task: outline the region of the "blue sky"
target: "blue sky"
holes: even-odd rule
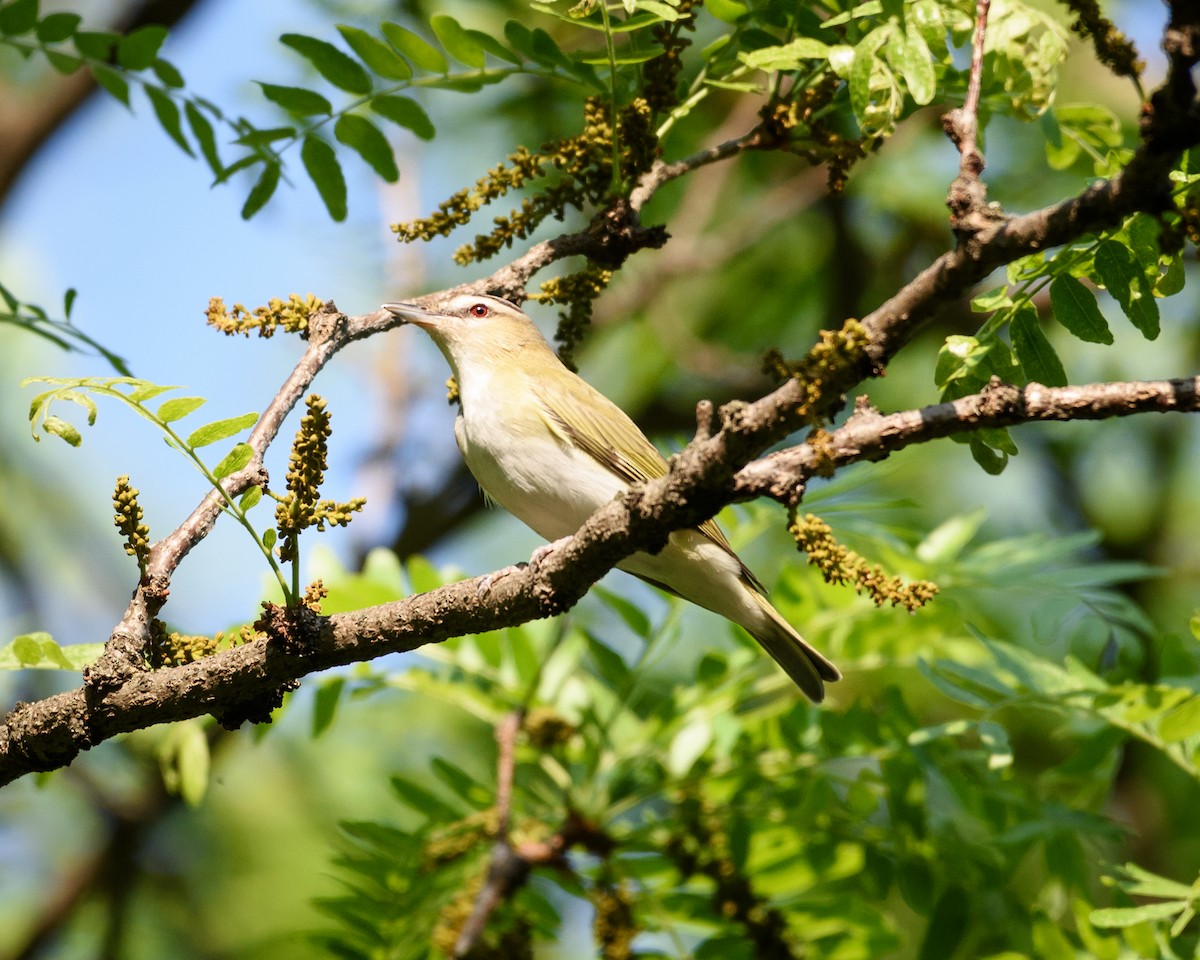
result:
[[[299,341],[226,338],[204,327],[203,311],[211,295],[253,306],[294,291],[332,297],[348,312],[367,312],[387,298],[416,292],[384,283],[397,247],[385,220],[412,215],[419,200],[402,188],[381,192],[362,164],[347,162],[351,217],[342,225],[331,222],[306,178],[282,187],[268,207],[248,223],[239,214],[247,187],[244,182],[212,188],[206,165],[187,156],[162,133],[142,95],[134,94],[134,115],[107,95],[95,96],[48,144],[17,186],[0,219],[0,276],[20,298],[54,309],[69,286],[80,291],[73,320],[89,334],[127,358],[136,376],[187,387],[185,394],[210,398],[195,423],[263,408],[303,349]],[[221,105],[229,114],[245,113],[267,126],[275,119],[251,79],[285,83],[304,82],[304,66],[297,56],[274,41],[284,31],[327,33],[326,15],[307,4],[256,4],[209,0],[169,38],[161,53],[181,70],[191,90]],[[103,524],[115,476],[131,473],[155,536],[161,536],[199,501],[204,482],[142,422],[122,409],[107,405],[77,451],[57,441],[16,445],[37,469],[66,479]],[[260,594],[260,560],[243,532],[230,527],[215,534],[182,566],[167,613],[196,632],[219,628],[252,610]],[[333,466],[355,465],[368,445],[380,398],[372,385],[387,353],[408,347],[412,333],[405,331],[348,350],[321,376],[315,388],[329,399],[334,418]],[[30,388],[18,394],[11,382],[27,375],[105,375],[111,372],[99,358],[61,353],[12,330],[5,337],[14,345],[3,391],[2,430],[10,435],[24,432]],[[65,642],[104,639],[128,594],[85,596],[76,605],[59,603],[55,624],[31,624],[0,609],[4,633],[46,625]],[[87,579],[88,564],[125,564],[114,531],[109,553],[79,560],[79,571],[49,570],[56,579]],[[334,469],[329,493],[350,496],[353,472]],[[274,458],[275,472],[282,475],[285,449]],[[341,530],[325,540],[350,542]],[[247,571],[230,577],[230,563]]]

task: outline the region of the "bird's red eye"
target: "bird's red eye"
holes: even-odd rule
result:
[[[468,312],[473,316],[477,318],[482,318],[488,316],[491,312],[488,306],[482,303],[474,303],[468,308]]]

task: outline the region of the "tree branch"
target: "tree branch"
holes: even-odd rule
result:
[[[738,411],[725,410],[725,427],[707,439],[696,440],[672,459],[671,473],[599,509],[575,535],[553,545],[533,563],[498,579],[477,577],[404,600],[313,621],[302,645],[283,641],[278,634],[189,664],[133,675],[101,699],[89,703],[84,687],[36,703],[18,705],[0,728],[0,786],[28,772],[64,767],[81,751],[123,732],[209,713],[221,716],[312,672],[418,648],[427,643],[514,625],[560,613],[578,601],[592,584],[632,552],[662,549],[669,531],[699,524],[730,502],[764,495],[788,503],[805,479],[829,464],[839,467],[863,460],[878,460],[908,445],[978,428],[1044,420],[1097,419],[1150,411],[1200,411],[1200,377],[1180,380],[1057,388],[1000,385],[954,402],[888,416],[862,410],[829,436],[832,444],[818,451],[806,443],[751,464],[753,458],[798,425],[790,384]]]
[[[267,610],[268,638],[186,665],[148,672],[142,665],[152,619],[165,601],[171,576],[187,552],[209,532],[221,510],[221,497],[212,492],[177,530],[153,547],[148,571],[99,663],[85,674],[83,687],[33,704],[18,704],[0,727],[0,785],[29,772],[63,767],[83,750],[123,732],[207,713],[237,716],[240,708],[311,672],[559,613],[573,605],[599,577],[633,552],[661,550],[670,531],[696,525],[735,499],[764,495],[793,502],[805,477],[822,464],[804,444],[748,467],[763,451],[809,423],[807,384],[792,379],[753,404],[722,409],[721,429],[698,437],[672,460],[669,474],[599,509],[574,536],[556,544],[527,568],[497,579],[477,578],[391,604],[326,618]],[[861,321],[868,337],[864,361],[829,378],[820,401],[826,414],[837,410],[843,393],[881,370],[939,306],[962,295],[993,269],[1026,254],[1116,226],[1131,212],[1159,212],[1170,203],[1168,174],[1184,148],[1200,141],[1190,69],[1200,54],[1200,14],[1182,1],[1174,3],[1166,43],[1172,69],[1145,114],[1142,145],[1122,174],[1055,205],[960,235],[959,244]],[[983,425],[1005,425],[1033,420],[1114,416],[1146,410],[1196,410],[1196,381],[1166,381],[1152,384],[1060,388],[996,386],[975,397],[886,418],[863,412],[836,431],[832,466],[881,457],[905,445]],[[252,433],[253,461],[222,484],[231,497],[264,480],[262,457],[286,416],[323,366],[343,345],[399,324],[387,311],[347,318],[330,305],[312,321],[309,348]],[[487,279],[455,289],[493,290],[523,297],[524,284],[535,271],[560,257],[578,253],[621,260],[637,249],[666,242],[664,230],[639,226],[634,205],[618,203],[595,218],[588,230],[541,243]],[[741,138],[652,173],[641,186],[651,193],[667,180],[751,146]]]
[[[820,444],[803,443],[750,463],[737,474],[735,481],[736,499],[770,498],[786,504],[794,502],[808,480],[830,469],[838,469],[862,461],[878,461],[911,445],[983,429],[1047,421],[1099,420],[1150,412],[1200,412],[1200,377],[1155,381],[1114,382],[1053,388],[1034,383],[1019,387],[994,381],[984,391],[957,400],[884,416],[863,402],[845,425],[822,436]]]

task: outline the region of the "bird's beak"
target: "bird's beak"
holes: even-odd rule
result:
[[[433,313],[413,303],[407,302],[396,302],[382,305],[382,309],[386,310],[398,317],[405,323],[411,323],[426,328],[437,326],[443,318],[441,315]]]

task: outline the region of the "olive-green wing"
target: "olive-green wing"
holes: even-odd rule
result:
[[[541,384],[535,389],[548,427],[562,440],[581,450],[630,484],[641,483],[664,476],[668,471],[667,462],[636,425],[619,407],[581,378],[574,378],[575,389],[570,392],[557,384]],[[764,594],[765,588],[735,553],[724,534],[714,520],[709,519],[697,528],[707,537],[738,560],[747,581]]]

